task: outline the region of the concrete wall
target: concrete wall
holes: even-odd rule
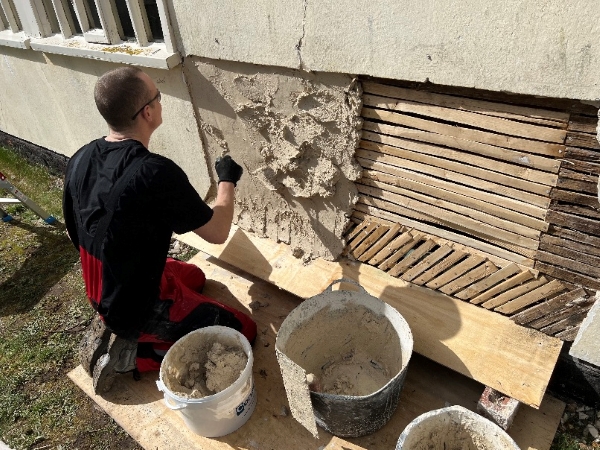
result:
[[[343,0],[328,2],[317,0],[260,0],[252,2],[193,0],[172,1],[173,15],[178,23],[179,41],[185,54],[220,59],[319,71],[367,75],[414,81],[429,81],[433,83],[553,97],[593,100],[600,100],[600,21],[600,3],[595,0],[564,1],[560,0],[509,0],[490,2],[486,0],[444,1],[377,0],[366,2]]]
[[[93,90],[97,77],[118,65],[112,63],[81,58],[49,54],[28,50],[0,47],[0,130],[70,157],[81,146],[94,139],[107,134],[108,130],[94,103]],[[182,166],[201,195],[206,195],[211,185],[211,181],[187,86],[182,75],[183,70],[179,67],[169,71],[153,69],[144,69],[155,81],[163,94],[163,110],[164,124],[157,131],[151,140],[151,149],[172,159]]]

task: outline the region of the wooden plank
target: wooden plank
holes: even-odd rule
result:
[[[532,236],[533,230],[529,237],[518,234],[461,214],[454,211],[448,210],[401,195],[383,191],[378,188],[369,187],[362,184],[357,184],[358,191],[364,195],[359,197],[359,201],[376,206],[390,211],[408,215],[415,218],[419,218],[425,215],[433,218],[440,223],[444,223],[449,228],[466,230],[473,235],[480,237],[487,237],[512,243],[514,245],[536,250],[539,244],[538,236]]]
[[[580,251],[574,247],[567,247],[555,245],[547,243],[545,239],[542,243],[541,241],[539,250],[543,251],[566,258],[594,267],[600,267],[600,257],[589,255]],[[552,263],[552,261],[544,261],[548,262]]]
[[[421,242],[423,238],[422,234],[417,232],[417,233],[412,234],[412,239],[408,242],[398,249],[385,260],[378,266],[380,270],[385,271],[389,270],[391,268],[411,250]]]
[[[334,280],[345,278],[357,281],[371,294],[388,303],[399,311],[408,322],[414,336],[415,352],[449,367],[526,404],[539,406],[562,346],[562,341],[521,327],[505,317],[445,295],[390,276],[374,267],[347,260],[336,262],[316,260],[307,265],[295,258],[289,246],[253,236],[234,227],[227,242],[222,245],[210,245],[192,233],[188,233],[182,240],[217,258],[247,270],[252,274],[273,282],[279,287],[307,299],[320,293]]]
[[[458,293],[454,295],[458,298],[465,300],[468,300],[487,290],[511,276],[521,272],[521,270],[518,265],[512,263],[498,270],[486,278],[478,282]]]
[[[474,141],[416,129],[364,120],[362,130],[408,139],[424,142],[457,149],[483,156],[501,160],[513,164],[556,174],[558,173],[561,166],[561,161],[548,157],[486,144]]]
[[[595,163],[587,161],[583,161],[575,159],[568,159],[566,158],[561,160],[561,166],[570,169],[574,171],[583,172],[598,175],[600,175],[600,164]]]
[[[535,277],[528,269],[526,271],[519,273],[513,277],[510,278],[493,287],[485,292],[470,300],[470,303],[477,305],[489,300],[497,295],[502,293]]]
[[[598,183],[598,175],[572,170],[569,165],[563,164],[559,173],[559,178],[567,178],[580,181],[584,181],[589,183],[596,184]]]
[[[430,254],[425,258],[417,264],[402,274],[402,279],[406,281],[411,281],[415,278],[420,275],[427,270],[451,253],[453,252],[452,248],[446,245],[443,245]]]
[[[528,326],[538,329],[546,327],[554,323],[558,322],[575,314],[578,314],[584,308],[593,304],[593,299],[585,298],[579,298],[569,303],[564,307],[530,322]]]
[[[551,210],[549,209],[546,220],[550,223],[569,228],[594,235],[600,233],[600,230],[598,226],[598,221],[579,217],[572,215]]]
[[[576,205],[568,204],[557,204],[552,206],[552,211],[558,212],[580,216],[590,219],[600,219],[600,211],[597,211],[596,209],[585,206]]]
[[[580,324],[585,318],[591,306],[590,306],[582,310],[582,312],[570,316],[546,327],[540,329],[540,331],[544,333],[549,335],[553,335],[558,332],[564,331],[566,329]]]
[[[366,220],[354,227],[352,231],[350,231],[346,237],[347,241],[349,242],[355,238],[358,234],[366,228],[368,224],[372,222],[371,220]]]
[[[466,164],[470,167],[476,167],[483,170],[484,178],[504,184],[501,180],[512,177],[517,178],[515,182],[524,187],[520,189],[544,195],[548,190],[539,184],[547,186],[554,186],[558,178],[558,174],[545,172],[517,165],[494,160],[491,167],[489,158],[450,149],[444,147],[362,130],[362,141],[368,141],[408,150],[419,154],[436,157],[432,161],[436,162],[439,167],[446,167],[441,165],[444,161],[448,169],[462,173],[460,166]],[[422,157],[414,156],[415,160],[423,162]],[[505,175],[504,177],[498,175]]]
[[[574,159],[596,163],[600,163],[600,153],[593,150],[567,146],[564,151],[564,157],[567,159]]]
[[[464,274],[460,277],[440,288],[440,291],[448,295],[451,295],[467,286],[484,278],[497,271],[499,269],[491,262],[486,260],[486,262]]]
[[[526,107],[482,100],[436,93],[413,89],[409,89],[372,82],[363,81],[362,84],[364,92],[377,95],[430,104],[467,111],[526,122],[536,123],[559,128],[566,125],[570,114],[537,108]]]
[[[539,140],[546,142],[563,143],[567,132],[561,129],[539,126],[480,114],[472,112],[406,100],[398,100],[368,93],[363,95],[363,105],[399,112],[418,115],[477,128],[507,135]]]
[[[586,233],[582,233],[575,230],[572,230],[567,228],[563,228],[553,225],[549,228],[548,233],[553,236],[562,239],[564,239],[586,245],[591,247],[600,248],[600,237],[591,235]],[[565,243],[563,246],[567,246],[571,245],[570,241]]]
[[[556,188],[550,192],[550,198],[554,200],[588,206],[595,209],[600,209],[600,204],[596,195],[589,195],[579,192],[577,192]]]
[[[502,305],[507,302],[527,293],[549,282],[544,276],[540,276],[539,278],[526,282],[502,293],[494,297],[482,304],[483,308],[490,309],[495,308]]]
[[[449,193],[445,195],[438,190],[423,189],[421,185],[406,180],[401,184],[407,188],[389,183],[397,183],[399,179],[383,174],[376,177],[370,177],[371,173],[366,173],[364,177],[356,182],[359,192],[392,201],[399,196],[405,199],[409,198],[430,205],[454,212],[488,224],[529,238],[538,240],[542,231],[547,230],[548,223],[532,219],[528,222],[536,228],[507,220],[490,214],[487,210],[483,211],[471,208],[472,202],[455,194]],[[370,187],[370,193],[363,191],[363,186]],[[372,178],[383,178],[382,183]],[[422,194],[420,190],[425,190],[427,194]],[[380,192],[379,196],[373,193]]]
[[[358,261],[365,262],[375,257],[376,254],[378,253],[398,235],[398,234],[403,232],[404,228],[401,224],[393,224],[390,228],[373,246],[358,258]]]
[[[567,134],[565,142],[566,145],[576,147],[581,147],[589,149],[600,150],[600,144],[597,139],[596,135],[591,135],[591,134],[569,131]]]
[[[576,289],[559,295],[547,301],[524,310],[510,317],[514,321],[519,324],[524,324],[540,318],[543,316],[549,315],[557,311],[576,299],[583,298],[586,294],[582,287]]]
[[[579,192],[583,192],[591,194],[595,194],[597,191],[597,184],[584,181],[575,180],[567,178],[563,178],[559,177],[558,182],[557,180],[556,188],[575,191]]]
[[[379,227],[379,224],[375,222],[369,222],[364,229],[362,229],[359,233],[346,247],[347,252],[351,252],[355,250],[373,231]]]
[[[476,255],[470,255],[466,259],[457,264],[427,283],[426,286],[432,289],[438,289],[448,283],[456,279],[464,274],[468,271],[485,261],[483,257]]]
[[[455,172],[447,168],[447,162],[439,161],[427,156],[419,156],[415,153],[397,148],[374,143],[367,141],[361,141],[362,147],[357,150],[356,156],[389,164],[455,182],[464,184],[471,187],[477,187],[483,190],[523,201],[546,209],[550,204],[550,200],[546,194],[542,195],[527,192],[505,185],[489,181],[485,178],[479,178],[472,176],[465,166],[456,168],[467,173]],[[486,177],[485,171],[476,171],[478,175]],[[424,161],[416,161],[417,158]]]
[[[580,327],[579,325],[578,325],[555,334],[555,337],[567,342],[574,341],[579,331]]]
[[[597,133],[598,119],[597,117],[592,117],[572,114],[570,118],[567,129],[570,131],[581,132],[595,135]]]
[[[458,250],[454,250],[451,254],[442,260],[442,261],[426,271],[417,278],[411,281],[416,284],[421,285],[426,283],[439,275],[458,263],[460,261],[467,257],[469,253]]]
[[[457,233],[444,228],[440,228],[422,221],[414,220],[406,216],[396,214],[366,204],[356,203],[354,214],[365,214],[378,217],[382,220],[388,220],[394,223],[401,223],[406,226],[413,227],[451,244],[455,249],[459,246],[468,253],[479,253],[490,259],[500,265],[506,262],[515,262],[525,267],[529,267],[533,269],[535,262],[532,258],[534,257],[534,252],[528,257],[505,249],[487,242],[469,236],[465,234]]]
[[[571,259],[571,258],[553,254],[545,251],[538,251],[537,258],[538,262],[546,263],[583,274],[587,276],[600,277],[600,267],[594,266],[581,262],[577,259]],[[575,254],[575,258],[577,258],[577,252],[569,252],[571,254]],[[568,251],[566,248],[564,254]]]
[[[386,122],[451,136],[506,148],[514,149],[536,154],[540,154],[553,157],[559,157],[563,155],[564,151],[564,145],[555,143],[549,143],[513,137],[446,124],[419,118],[400,113],[374,109],[369,107],[363,107],[361,114],[364,118],[380,120]]]
[[[383,225],[379,225],[366,239],[364,239],[362,243],[351,252],[352,256],[357,259],[385,234],[389,229],[389,227]]]
[[[415,249],[401,261],[392,267],[388,273],[392,276],[396,277],[400,275],[410,267],[418,261],[432,249],[436,246],[435,242],[431,240],[425,240],[419,247]]]
[[[385,164],[373,162],[362,158],[356,158],[366,170],[363,170],[363,180],[358,180],[362,183],[364,179],[374,181],[376,185],[382,183],[400,188],[408,194],[406,191],[423,194],[434,198],[441,199],[446,202],[452,203],[473,209],[482,213],[489,217],[496,217],[529,228],[541,231],[546,231],[549,225],[547,222],[512,210],[503,208],[499,205],[461,194],[441,188],[403,177],[404,173],[398,170],[398,175],[391,175],[387,173],[374,171],[370,167],[376,168]],[[498,223],[490,218],[492,224]],[[442,182],[434,184],[441,184],[446,182]]]
[[[513,314],[518,311],[543,299],[565,290],[566,288],[563,283],[557,280],[551,280],[550,282],[534,290],[512,300],[496,308],[494,310],[504,314]]]
[[[374,265],[378,265],[390,256],[397,250],[414,239],[410,231],[406,231],[397,237],[388,244],[387,244],[369,260],[369,264]]]
[[[505,209],[511,211],[520,215],[533,217],[539,219],[544,219],[546,214],[546,208],[541,208],[518,200],[493,193],[483,191],[479,189],[448,181],[421,173],[409,170],[389,164],[360,157],[356,157],[357,160],[365,170],[363,172],[363,176],[372,172],[378,172],[430,186],[446,192],[451,192],[480,201],[482,203],[492,204],[502,210],[501,217],[507,218],[516,216],[509,216],[508,213],[503,213]],[[525,219],[518,219],[522,221]]]
[[[535,264],[535,268],[541,272],[553,277],[575,284],[583,286],[591,289],[600,290],[600,282],[597,278],[593,278],[585,275],[575,273],[543,262],[537,261]]]
[[[547,234],[543,234],[540,241],[540,248],[543,250],[548,250],[549,246],[556,247],[560,247],[570,249],[579,253],[583,255],[593,255],[596,257],[600,257],[600,248],[593,246],[589,244],[585,244],[575,241],[570,240],[563,238],[558,237]],[[553,254],[558,252],[552,251]]]

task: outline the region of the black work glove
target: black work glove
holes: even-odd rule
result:
[[[229,155],[225,155],[225,156],[217,158],[215,162],[215,168],[218,176],[219,182],[224,181],[232,182],[236,186],[243,173],[243,168],[234,161]]]

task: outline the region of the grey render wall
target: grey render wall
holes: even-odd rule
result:
[[[178,0],[171,3],[173,15],[178,25],[178,35],[182,50],[187,55],[319,71],[367,75],[413,81],[429,81],[433,83],[553,97],[593,100],[600,100],[600,3],[595,0],[505,0],[494,2],[487,0],[466,0],[384,1],[258,0],[253,2],[193,0]]]

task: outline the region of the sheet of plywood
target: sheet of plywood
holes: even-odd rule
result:
[[[118,377],[111,391],[103,397],[94,395],[89,377],[80,366],[70,372],[69,377],[135,439],[146,449],[159,450],[193,450],[320,448],[331,450],[390,450],[394,448],[399,435],[408,423],[422,413],[451,404],[459,404],[473,410],[485,386],[415,354],[409,363],[407,376],[396,412],[385,426],[373,434],[359,438],[346,439],[333,436],[321,429],[317,440],[285,411],[288,404],[274,348],[276,335],[283,319],[303,300],[259,279],[199,253],[192,261],[204,270],[208,279],[204,293],[232,306],[250,311],[258,326],[259,334],[253,349],[254,362],[253,373],[258,399],[256,409],[248,422],[235,432],[221,438],[207,438],[196,435],[189,431],[178,413],[167,408],[155,383],[158,376],[156,372],[142,374],[142,379],[136,383],[128,373]],[[522,449],[549,450],[564,408],[564,403],[546,395],[539,410],[522,405],[509,432]]]
[[[192,233],[181,237],[183,241],[207,253],[263,279],[303,298],[309,298],[322,292],[334,279],[349,278],[358,282],[369,292],[397,309],[407,320],[415,338],[415,351],[441,364],[529,405],[539,406],[561,349],[562,341],[522,327],[505,317],[434,291],[395,278],[372,266],[347,260],[330,262],[319,259],[307,265],[300,259],[295,258],[288,246],[254,236],[234,227],[227,242],[222,245],[210,245]]]

